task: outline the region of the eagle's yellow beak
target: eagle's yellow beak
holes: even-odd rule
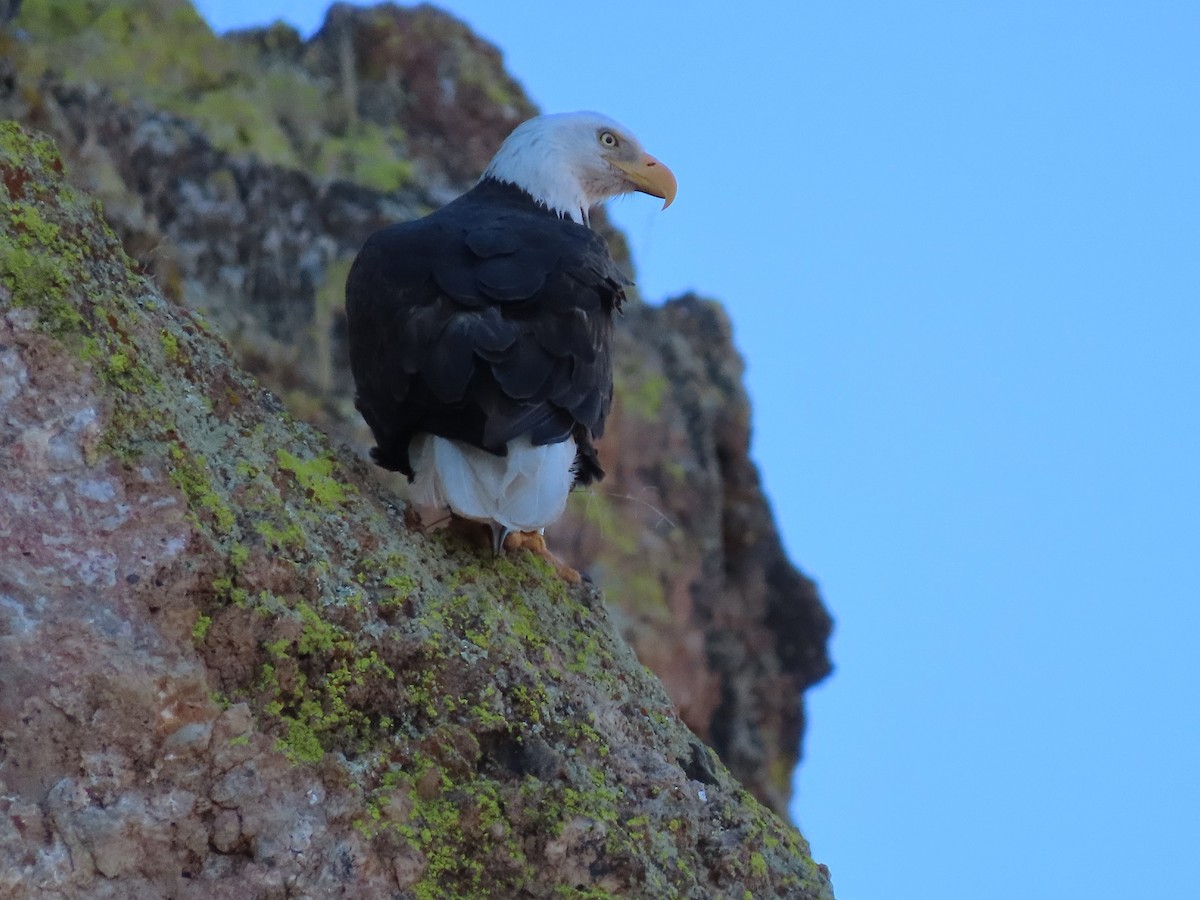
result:
[[[669,168],[654,157],[644,153],[640,158],[630,161],[612,160],[612,164],[624,172],[636,190],[665,200],[663,209],[670,206],[677,194],[677,183],[675,177]]]

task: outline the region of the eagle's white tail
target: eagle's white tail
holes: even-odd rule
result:
[[[409,445],[414,475],[412,498],[419,505],[449,508],[460,516],[476,520],[497,523],[510,531],[537,531],[556,521],[563,513],[574,478],[573,468],[576,452],[575,440],[534,447],[526,436],[509,442],[507,456],[501,457],[461,442],[421,433]]]

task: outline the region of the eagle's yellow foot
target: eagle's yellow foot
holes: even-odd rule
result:
[[[540,532],[510,532],[504,539],[503,545],[506,550],[511,551],[525,549],[547,561],[555,570],[559,577],[569,584],[580,584],[582,579],[578,571],[560,560],[551,553],[547,547],[544,537]]]

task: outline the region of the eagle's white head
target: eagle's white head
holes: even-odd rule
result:
[[[635,192],[642,192],[664,199],[664,208],[674,200],[677,187],[674,175],[665,165],[644,151],[637,139],[624,127],[606,116],[592,111],[538,116],[519,125],[502,144],[483,176],[515,185],[558,214],[582,224],[588,224],[588,211],[594,206],[612,197]]]

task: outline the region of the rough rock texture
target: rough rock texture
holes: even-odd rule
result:
[[[753,799],[679,720],[660,686],[616,635],[595,588],[568,589],[528,554],[502,561],[412,527],[351,453],[335,449],[238,370],[219,338],[134,272],[94,202],[67,185],[54,147],[7,122],[0,126],[0,485],[0,895],[7,897],[583,897],[832,897],[826,872],[812,861],[801,836]]]
[[[535,111],[494,50],[452,18],[429,7],[332,8],[323,30],[307,43],[284,25],[217,39],[182,0],[125,0],[108,4],[48,3],[27,5],[10,34],[0,33],[0,116],[11,116],[50,133],[64,151],[73,178],[99,197],[127,251],[171,298],[201,312],[230,340],[238,360],[282,397],[290,410],[364,452],[370,439],[353,409],[343,337],[342,284],[352,256],[370,232],[389,222],[421,215],[471,183],[512,125]],[[658,308],[635,304],[620,323],[617,404],[601,449],[611,476],[596,489],[576,496],[569,517],[550,534],[553,544],[608,591],[621,632],[665,683],[688,725],[716,750],[757,797],[781,812],[785,808],[803,727],[802,691],[830,671],[825,646],[831,624],[812,583],[787,561],[748,453],[750,412],[728,323],[716,304],[687,296]],[[603,226],[619,257],[626,253],[620,235]]]
[[[572,516],[553,531],[620,601],[621,629],[640,659],[663,679],[685,722],[707,741],[753,793],[778,810],[786,809],[792,770],[803,727],[803,708],[796,692],[824,677],[830,669],[825,647],[831,623],[813,585],[786,558],[756,471],[749,457],[750,408],[742,384],[743,364],[733,348],[729,321],[717,303],[687,295],[658,308],[638,305],[627,314],[619,330],[617,392],[612,423],[600,448],[609,477],[595,490],[573,496]]]

